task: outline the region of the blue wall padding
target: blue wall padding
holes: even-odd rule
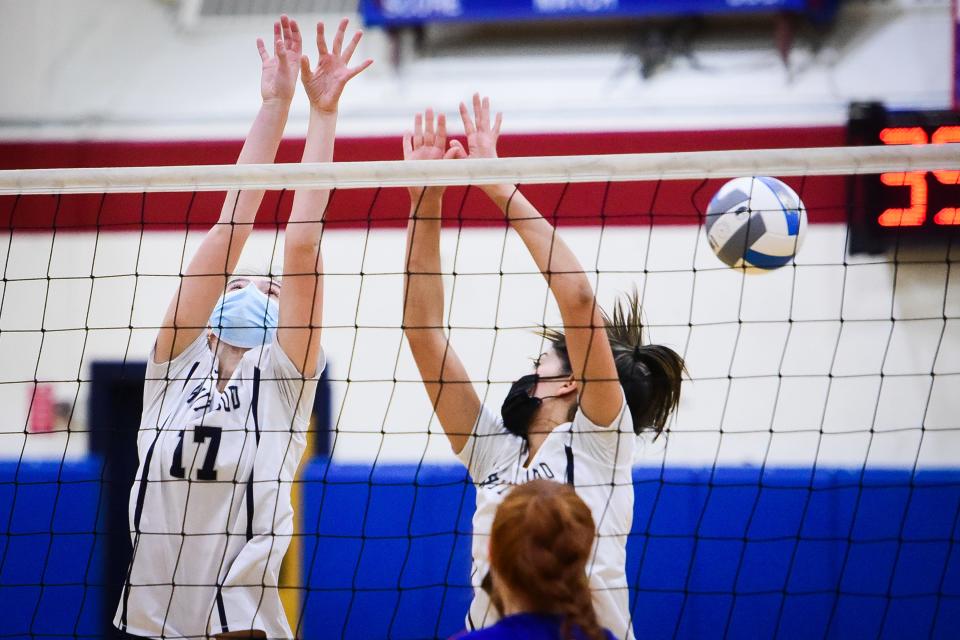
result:
[[[960,471],[848,471],[838,470],[726,468],[720,469],[637,469],[634,531],[627,546],[635,629],[639,638],[871,638],[960,637]],[[305,584],[302,638],[442,638],[459,630],[469,598],[469,551],[474,492],[461,467],[434,465],[343,465],[314,460],[304,463],[300,521],[304,537],[301,549]],[[0,637],[101,637],[101,612],[114,607],[100,596],[105,536],[97,531],[101,466],[93,462],[0,463]]]
[[[93,460],[65,462],[0,462],[0,604],[2,637],[101,637],[102,596],[101,591],[105,536],[98,524],[101,489],[101,465]]]
[[[639,638],[807,638],[815,637],[866,638],[960,637],[960,471],[868,471],[736,468],[635,470],[635,527],[628,544],[628,577],[631,583],[635,630]],[[303,472],[304,574],[307,580],[302,637],[424,638],[445,637],[460,630],[469,600],[469,531],[475,495],[463,469],[456,466],[344,465],[315,460]]]
[[[319,461],[310,463],[302,472],[303,498],[301,521],[304,534],[304,575],[307,582],[303,614],[303,637],[395,638],[444,636],[459,628],[469,599],[470,532],[474,491],[460,470],[446,466],[380,465],[376,467],[330,464]]]

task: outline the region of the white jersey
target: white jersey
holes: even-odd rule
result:
[[[499,414],[483,405],[472,435],[458,457],[467,467],[476,487],[476,509],[473,519],[472,562],[471,582],[474,596],[466,621],[467,629],[487,627],[499,618],[481,585],[489,570],[488,544],[495,512],[512,486],[541,478],[571,484],[590,509],[598,530],[593,555],[586,566],[599,623],[613,632],[617,638],[633,639],[628,602],[628,585],[625,571],[627,538],[631,530],[634,500],[631,470],[636,442],[629,410],[624,401],[621,412],[608,428],[593,424],[578,408],[573,421],[556,427],[548,436],[528,465],[524,464],[528,456],[523,439],[507,431]]]
[[[120,630],[134,635],[155,638],[203,638],[228,631],[261,630],[270,638],[293,638],[277,590],[279,569],[293,533],[293,511],[290,498],[291,485],[305,447],[305,435],[323,362],[322,355],[314,378],[305,379],[277,343],[247,351],[222,393],[217,390],[217,364],[203,334],[172,362],[157,365],[151,352],[145,381],[143,411],[138,439],[139,467],[131,492],[129,510],[133,555],[114,623]]]

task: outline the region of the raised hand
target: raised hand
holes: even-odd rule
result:
[[[447,147],[447,139],[446,118],[444,114],[438,114],[436,118],[436,128],[434,124],[434,111],[428,107],[423,115],[419,113],[415,115],[413,132],[408,131],[403,134],[403,152],[404,160],[435,160],[467,157],[461,144],[455,140],[450,142],[450,148]],[[412,187],[408,190],[414,203],[419,200],[424,191],[424,187]],[[437,196],[442,195],[444,187],[427,187],[425,196]]]
[[[257,46],[262,62],[261,94],[264,102],[279,101],[290,102],[294,95],[296,82],[299,71],[299,60],[302,53],[302,38],[297,22],[282,14],[280,21],[274,23],[274,57],[270,56],[262,39],[257,38]]]
[[[502,114],[497,112],[493,125],[491,126],[489,97],[480,97],[479,93],[475,93],[472,100],[473,104],[474,117],[472,119],[465,103],[461,102],[459,106],[460,113],[468,143],[468,158],[497,158],[496,146],[502,122]]]
[[[322,113],[336,113],[338,106],[338,101],[347,82],[372,64],[372,60],[368,59],[354,67],[347,67],[362,36],[362,31],[357,31],[345,48],[343,45],[348,19],[344,18],[340,21],[338,29],[329,51],[325,39],[323,22],[317,22],[317,33],[318,61],[316,68],[311,70],[309,59],[304,54],[300,59],[303,85],[310,100],[312,108]]]

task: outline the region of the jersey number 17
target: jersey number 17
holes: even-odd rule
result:
[[[204,458],[203,465],[196,471],[197,480],[217,480],[217,473],[215,467],[217,454],[220,446],[222,429],[218,427],[200,425],[194,428],[194,443],[202,443],[206,440],[210,439]],[[179,434],[179,440],[174,452],[173,460],[170,469],[170,475],[182,479],[186,477],[186,471],[183,465],[183,445],[185,431],[181,430]]]

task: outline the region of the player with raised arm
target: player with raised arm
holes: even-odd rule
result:
[[[472,550],[474,598],[466,619],[467,629],[486,627],[498,619],[488,594],[487,542],[496,508],[511,487],[540,477],[571,484],[590,509],[597,528],[596,545],[587,569],[599,622],[620,637],[632,638],[625,570],[627,537],[631,528],[634,495],[631,474],[637,434],[645,430],[662,431],[679,398],[683,360],[668,347],[643,344],[638,301],[636,296],[607,316],[599,309],[591,286],[578,261],[553,227],[512,184],[482,187],[521,238],[548,284],[562,314],[563,331],[543,331],[549,348],[537,358],[534,372],[516,380],[499,411],[484,406],[443,330],[444,295],[441,281],[439,247],[442,187],[411,188],[411,215],[409,220],[403,326],[414,357],[433,407],[457,457],[466,465],[477,489]],[[459,105],[469,149],[454,140],[447,146],[445,119],[440,115],[435,125],[432,111],[416,116],[414,131],[403,138],[405,159],[494,158],[501,122],[499,113],[491,124],[489,99],[474,95],[472,118],[465,104]]]
[[[278,571],[294,530],[290,487],[305,447],[305,433],[324,359],[320,345],[322,265],[319,247],[323,216],[329,196],[328,190],[297,190],[286,230],[282,282],[268,277],[232,276],[253,224],[264,191],[228,192],[218,223],[209,231],[190,262],[164,318],[148,362],[138,446],[140,464],[131,493],[129,512],[133,553],[114,624],[129,635],[157,638],[293,638],[278,595]],[[346,83],[370,64],[369,60],[353,68],[347,67],[361,36],[358,31],[344,47],[347,20],[342,20],[328,52],[322,23],[317,24],[318,67],[311,70],[297,23],[284,16],[274,26],[274,49],[271,57],[260,39],[257,43],[263,64],[261,86],[262,104],[237,163],[266,163],[274,161],[300,70],[311,108],[303,162],[331,162],[339,98]]]

